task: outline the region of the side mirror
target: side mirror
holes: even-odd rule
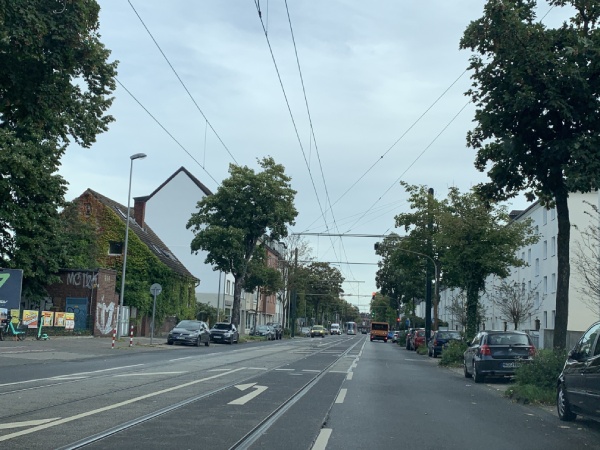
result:
[[[575,360],[575,361],[579,360],[581,356],[576,347],[572,349],[571,349],[568,354],[568,359]]]

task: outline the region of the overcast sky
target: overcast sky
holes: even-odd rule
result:
[[[314,134],[313,140],[284,0],[261,0],[262,24],[254,0],[118,0],[100,0],[100,37],[118,63],[118,86],[110,113],[117,119],[90,150],[71,146],[64,157],[61,173],[69,183],[68,201],[90,188],[126,205],[131,154],[142,152],[149,156],[134,163],[131,198],[149,194],[182,165],[214,192],[227,175],[230,162],[257,168],[256,159],[271,155],[292,178],[299,214],[291,232],[382,235],[394,231],[394,216],[407,210],[406,195],[398,181],[434,188],[436,197],[444,198],[450,185],[465,191],[487,178],[473,167],[475,152],[466,147],[466,134],[473,126],[474,109],[464,94],[469,87],[468,51],[459,51],[459,41],[468,23],[482,15],[483,0],[385,0],[364,2],[352,0],[287,0],[289,14]],[[372,246],[379,238],[312,236],[305,236],[317,260],[336,263],[347,281],[344,285],[348,300],[367,311],[371,292],[375,291],[376,256]],[[562,11],[540,2],[540,15],[548,25],[561,20]],[[528,205],[520,198],[510,204],[509,209],[522,209]],[[153,38],[177,73],[172,70]],[[273,63],[269,42],[278,68]]]

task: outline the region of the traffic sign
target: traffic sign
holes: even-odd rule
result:
[[[150,293],[155,296],[159,295],[162,291],[162,287],[160,284],[156,283],[154,283],[150,288]]]

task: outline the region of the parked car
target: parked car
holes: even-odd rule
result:
[[[181,320],[169,333],[167,339],[167,345],[180,344],[189,344],[198,346],[202,343],[204,343],[206,347],[210,345],[210,334],[208,326],[205,322],[193,320]]]
[[[265,337],[267,341],[268,340],[275,340],[275,332],[273,328],[267,325],[257,325],[253,334],[257,336]]]
[[[400,331],[394,331],[391,340],[392,338],[392,343],[396,343],[398,342],[399,334],[400,336]]]
[[[219,322],[214,324],[210,331],[210,339],[214,342],[226,342],[230,344],[237,343],[239,342],[239,333],[235,325],[230,323],[223,322]]]
[[[321,336],[320,337],[324,338],[325,334],[325,329],[323,326],[319,325],[316,325],[312,327],[310,331],[310,338],[317,337]]]
[[[266,325],[269,326],[275,331],[275,338],[278,340],[282,339],[283,335],[283,328],[281,324],[273,322],[266,323],[268,324]]]
[[[394,332],[393,330],[389,330],[388,333],[387,338],[390,342],[391,341],[393,340]]]
[[[333,335],[340,335],[342,334],[341,329],[339,323],[332,323],[330,327],[330,334]]]
[[[424,345],[426,344],[425,333],[425,329],[419,328],[420,329],[415,329],[411,336],[411,350],[417,351],[415,350],[417,350],[419,346]]]
[[[439,330],[434,332],[433,336],[428,343],[428,356],[435,358],[442,353],[443,349],[452,341],[461,341],[462,339],[460,332],[456,331],[441,331]]]
[[[309,327],[302,327],[301,330],[301,335],[305,337],[310,337],[310,332],[311,328]]]
[[[477,384],[483,382],[486,376],[513,376],[517,368],[531,360],[535,354],[535,348],[529,335],[523,332],[517,331],[482,331],[476,335],[465,352],[463,362],[465,378],[472,377]]]
[[[600,338],[600,320],[587,330],[569,353],[566,362],[557,382],[557,409],[559,419],[563,421],[572,421],[579,415],[587,416],[591,418],[600,419],[600,411],[598,404],[600,397]]]

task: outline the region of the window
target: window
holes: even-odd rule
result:
[[[524,263],[525,261],[525,252],[522,252],[521,257],[521,258],[523,261]]]
[[[226,294],[229,294],[230,292],[231,284],[230,280],[227,280],[226,289]]]
[[[555,291],[556,293],[556,275],[554,272],[551,276],[551,286],[553,294]]]
[[[539,292],[536,291],[535,294],[534,306],[536,309],[539,308],[540,302],[539,298],[540,300]]]
[[[551,220],[555,220],[556,216],[556,212],[555,208],[552,208],[550,211]]]
[[[547,216],[548,210],[545,208],[544,207],[542,212],[543,218],[543,225],[546,225],[547,223]]]
[[[556,327],[555,326],[555,318],[556,314],[555,310],[552,310],[552,328]]]
[[[109,241],[109,255],[121,255],[123,252],[123,242],[111,241]]]
[[[543,243],[543,259],[547,259],[548,249],[547,241],[545,240]]]
[[[528,258],[527,260],[528,264],[531,264],[531,249],[528,249]]]
[[[543,293],[545,296],[548,292],[548,281],[547,276],[544,276],[543,279]]]
[[[532,287],[532,282],[530,281],[528,281],[528,291],[531,291]]]
[[[92,209],[91,204],[92,203],[84,203],[84,214],[89,217],[91,214]]]
[[[537,224],[534,228],[534,232],[536,236],[537,235],[539,234],[539,227]]]
[[[539,258],[536,258],[535,263],[535,276],[539,276],[540,272],[540,263]]]
[[[544,311],[543,314],[543,318],[544,328],[548,328],[547,317],[547,311]]]
[[[551,256],[555,256],[556,254],[556,237],[552,237],[551,240]]]

